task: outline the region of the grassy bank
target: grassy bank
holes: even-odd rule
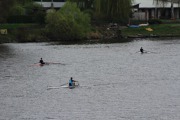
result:
[[[34,24],[0,24],[0,29],[14,29],[23,28],[21,27],[28,28],[37,27],[40,25]]]
[[[150,26],[135,28],[121,27],[120,25],[120,28],[123,28],[120,33],[118,26],[117,29],[108,29],[109,27],[108,25],[98,26],[94,26],[94,31],[88,35],[90,35],[90,37],[86,37],[90,39],[90,40],[95,39],[100,40],[104,39],[105,40],[114,38],[118,37],[119,40],[121,37],[126,38],[135,38],[140,37],[138,38],[149,37],[180,37],[180,24],[168,23],[169,24],[150,25]],[[0,29],[7,29],[7,33],[9,34],[2,35],[4,34],[0,34],[0,43],[15,42],[42,42],[49,41],[49,40],[46,36],[45,27],[44,25],[32,24],[0,24]],[[151,31],[149,31],[145,29],[150,28],[153,30]]]
[[[153,25],[136,28],[126,28],[122,30],[122,36],[127,37],[149,37],[153,36],[162,37],[180,37],[180,24],[161,24],[157,25]],[[151,31],[149,31],[145,29],[150,28],[153,30]]]
[[[15,42],[32,42],[47,41],[47,39],[44,32],[44,25],[32,24],[0,24],[0,28],[1,30],[3,29],[7,29],[7,34],[0,34],[0,43]]]

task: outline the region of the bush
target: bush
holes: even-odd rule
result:
[[[158,19],[151,19],[147,22],[151,25],[156,24],[162,24],[162,21]]]
[[[46,18],[47,25],[46,27],[48,34],[49,37],[51,37],[51,39],[62,40],[79,40],[85,38],[87,33],[90,31],[90,19],[89,15],[82,12],[80,10],[75,3],[66,2],[66,3],[60,10],[56,12],[56,11],[49,12]]]
[[[26,10],[26,14],[32,17],[32,21],[35,23],[44,24],[45,22],[46,11],[45,10],[42,6],[42,5],[35,3],[32,2],[31,4],[31,2],[25,5]]]
[[[9,16],[7,19],[7,22],[10,23],[32,23],[33,22],[32,17],[33,16],[21,15],[17,15],[13,16]]]
[[[16,6],[12,7],[11,12],[10,10],[11,15],[15,15],[13,16],[20,15],[25,15],[25,8],[23,6],[19,5],[14,5]]]

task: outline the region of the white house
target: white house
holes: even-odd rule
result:
[[[44,7],[45,9],[49,9],[53,7],[54,9],[58,9],[62,7],[65,3],[65,0],[34,0],[34,2],[38,3]]]
[[[133,5],[133,13],[134,11],[133,19],[140,20],[148,20],[152,18],[161,18],[170,19],[171,17],[172,7],[170,2],[167,3],[163,5],[164,4],[160,4],[158,5],[153,1],[155,0],[134,0]],[[174,9],[173,10],[174,14],[174,18],[177,19],[179,19],[180,17],[180,5],[176,3],[177,4],[173,4]]]

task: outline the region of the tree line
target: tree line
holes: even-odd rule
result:
[[[86,38],[87,34],[92,31],[96,32],[96,30],[91,27],[92,20],[96,21],[98,20],[102,20],[106,21],[111,22],[127,23],[129,18],[132,15],[131,8],[133,0],[67,0],[65,5],[60,9],[56,11],[53,7],[47,12],[42,6],[36,3],[31,0],[1,0],[0,3],[0,12],[1,10],[0,19],[0,23],[8,23],[6,22],[15,23],[24,23],[28,22],[37,23],[43,24],[45,27],[43,30],[43,35],[41,34],[42,36],[46,36],[51,39],[54,40],[78,40]],[[180,0],[154,0],[155,4],[171,2],[172,6],[175,2],[179,2]],[[30,34],[30,38],[32,38],[32,34]]]
[[[68,1],[77,3],[77,6],[83,11],[88,13],[95,18],[100,19],[112,20],[126,21],[130,17],[132,13],[131,10],[132,2],[135,0],[65,0]],[[28,15],[32,16],[36,14],[38,11],[38,15],[35,16],[41,16],[42,19],[42,15],[40,15],[40,13],[43,14],[42,11],[43,9],[41,5],[36,4],[35,5],[33,0],[1,0],[0,3],[0,12],[1,10],[0,19],[0,23],[5,22],[7,22],[7,17],[12,16],[25,15],[29,14]],[[171,13],[172,19],[174,14],[173,4],[176,3],[180,3],[180,0],[154,0],[154,3],[157,4],[164,4],[168,2],[170,2],[172,7],[171,9]]]
[[[84,11],[87,12],[97,18],[101,18],[105,19],[116,20],[122,19],[126,20],[129,16],[131,12],[130,7],[131,9],[131,4],[132,0],[66,0],[72,2],[76,2],[79,8]],[[39,9],[41,9],[40,6],[32,4],[33,2],[33,0],[1,0],[0,3],[0,12],[1,10],[0,18],[0,22],[6,22],[7,17],[17,15],[23,15],[27,14],[31,15],[33,14],[32,11],[35,10],[35,7]],[[36,12],[38,11],[34,11]]]

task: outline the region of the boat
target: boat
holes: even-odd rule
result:
[[[42,66],[54,64],[61,65],[66,65],[62,63],[47,62],[44,62],[44,64],[38,63],[36,63],[29,66]]]
[[[77,81],[78,82],[74,82],[73,86],[69,86],[69,83],[66,84],[61,86],[61,87],[66,88],[72,89],[78,87],[79,87],[79,82]]]

